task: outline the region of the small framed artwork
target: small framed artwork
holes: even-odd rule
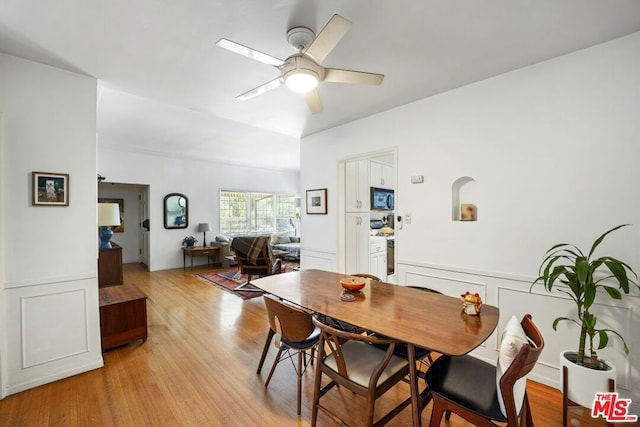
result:
[[[306,210],[307,214],[327,214],[327,189],[326,188],[322,189],[306,190]]]
[[[32,172],[32,204],[35,206],[69,206],[69,174],[52,173],[44,172]]]

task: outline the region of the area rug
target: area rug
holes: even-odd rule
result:
[[[264,292],[242,291],[234,291],[234,289],[247,281],[247,274],[238,275],[238,267],[233,267],[228,269],[219,269],[205,273],[201,273],[197,274],[198,277],[212,284],[243,299],[249,299],[262,296]],[[299,265],[297,262],[285,261],[282,264],[282,272],[286,272],[291,271]],[[250,285],[247,287],[249,288],[258,289]],[[252,279],[256,279],[255,275]]]

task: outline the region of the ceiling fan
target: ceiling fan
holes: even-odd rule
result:
[[[384,75],[351,70],[347,70],[323,67],[322,62],[349,30],[352,22],[335,13],[317,36],[310,29],[303,27],[297,27],[290,29],[287,33],[287,42],[298,51],[283,60],[261,52],[224,38],[217,41],[215,45],[261,62],[274,66],[281,72],[280,76],[236,97],[241,100],[246,100],[262,94],[284,84],[295,92],[304,94],[307,103],[312,113],[320,113],[323,109],[317,88],[319,82],[333,82],[342,83],[380,85],[384,79]]]

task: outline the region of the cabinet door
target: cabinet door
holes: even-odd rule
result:
[[[382,164],[376,161],[370,161],[370,186],[379,188],[383,187]]]
[[[346,203],[346,210],[349,212],[368,212],[370,208],[369,195],[369,160],[355,160],[346,162],[345,171],[345,175],[346,195],[345,199]]]
[[[369,230],[370,226],[368,214],[348,213],[346,215],[345,227],[346,225],[345,235],[346,247],[345,261],[346,274],[363,273],[369,272]]]
[[[383,188],[395,189],[395,167],[387,164],[382,164],[381,169],[381,173],[383,185]]]
[[[391,165],[384,163],[376,161],[371,161],[369,166],[370,170],[370,186],[374,187],[390,189],[395,189],[395,168]]]
[[[373,250],[374,246],[373,244],[369,245],[372,249],[370,253],[370,258],[369,265],[370,269],[369,273],[378,277],[380,280],[385,281],[387,280],[387,268],[386,251],[386,247],[380,249],[378,245],[374,245],[379,249]]]

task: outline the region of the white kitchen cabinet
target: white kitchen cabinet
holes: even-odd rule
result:
[[[383,281],[387,281],[387,243],[385,238],[377,237],[370,237],[369,252],[370,257],[369,262],[369,273],[377,277]]]
[[[346,190],[345,195],[347,212],[369,212],[370,208],[369,193],[369,160],[353,160],[346,162],[345,171],[345,176]],[[370,226],[367,222],[366,227]]]
[[[369,171],[370,175],[369,182],[371,187],[374,187],[390,189],[395,189],[395,167],[389,164],[373,160],[371,160],[369,166]]]
[[[370,215],[367,213],[360,213],[348,212],[346,215],[345,227],[346,257],[345,269],[346,274],[365,273],[369,272],[369,243]]]

